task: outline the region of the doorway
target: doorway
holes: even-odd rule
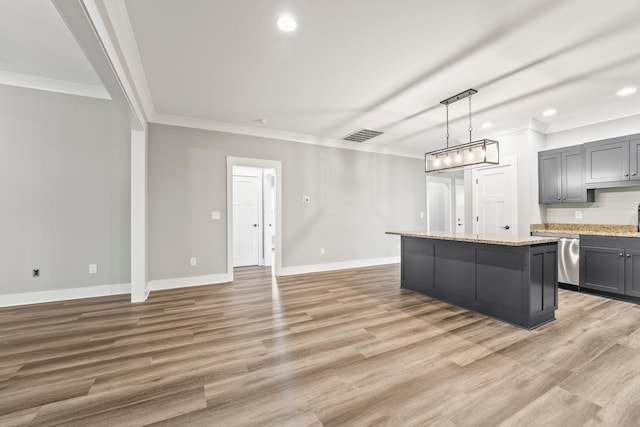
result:
[[[233,171],[233,261],[234,267],[262,265],[260,232],[264,225],[261,219],[262,213],[262,192],[260,186],[263,174],[262,169],[258,168],[239,166],[234,166]]]
[[[474,169],[472,174],[474,194],[473,216],[475,220],[473,229],[475,233],[484,233],[496,235],[507,235],[514,236],[518,234],[517,208],[517,167],[515,159],[509,159],[499,165],[485,168]]]
[[[227,157],[227,254],[228,274],[233,281],[233,267],[264,265],[272,267],[275,275],[279,275],[282,266],[281,253],[281,181],[281,162],[258,159]]]
[[[427,213],[426,224],[428,231],[464,232],[464,209],[465,204],[464,195],[464,176],[462,172],[450,172],[437,175],[427,175],[426,182],[426,209]]]

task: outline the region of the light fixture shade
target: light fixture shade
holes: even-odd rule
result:
[[[472,142],[430,152],[425,154],[425,173],[436,173],[460,170],[474,166],[491,165],[495,165],[499,164],[499,146],[498,141],[486,139],[476,141]]]

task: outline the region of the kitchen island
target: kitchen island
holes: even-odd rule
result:
[[[557,306],[557,238],[547,237],[489,235],[484,234],[411,231],[386,233],[401,236],[401,286],[412,291],[529,329],[535,328],[554,319]]]

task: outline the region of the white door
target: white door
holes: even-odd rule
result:
[[[233,263],[234,267],[259,265],[260,234],[260,191],[261,179],[255,176],[233,176]]]
[[[505,235],[517,235],[517,225],[516,168],[515,164],[511,163],[493,167],[474,170],[472,175],[475,185],[475,210],[474,214],[476,221],[474,225],[474,231],[478,233]]]

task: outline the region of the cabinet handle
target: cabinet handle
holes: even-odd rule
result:
[[[619,253],[619,256],[621,257],[624,255],[621,253]]]
[[[629,258],[632,256],[630,254],[626,254],[626,257]]]
[[[558,197],[557,200],[562,200],[562,198],[560,197]]]
[[[632,173],[632,176],[637,176],[637,173]]]
[[[627,177],[630,175],[628,174],[623,175],[626,177]]]
[[[566,200],[567,198],[568,197],[564,197],[563,199],[562,197],[562,200]]]

